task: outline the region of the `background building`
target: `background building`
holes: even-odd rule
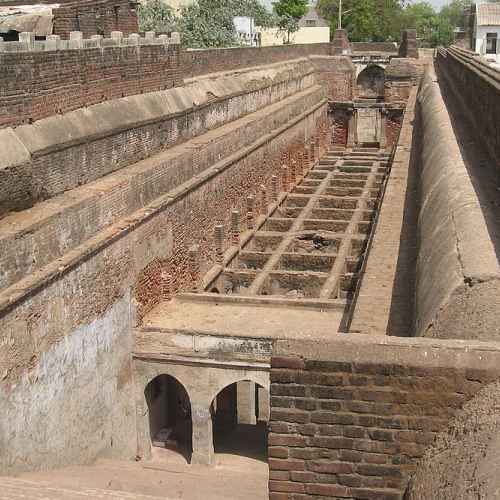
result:
[[[326,43],[330,41],[330,28],[328,22],[320,16],[316,9],[315,5],[310,5],[307,12],[299,21],[299,30],[291,35],[291,39],[292,43],[300,44],[319,43]],[[286,39],[286,33],[279,33],[278,28],[269,28],[267,29],[261,29],[261,42],[263,46],[274,45],[280,45],[284,43]]]
[[[500,4],[496,3],[481,3],[473,6],[472,19],[473,26],[472,37],[472,50],[495,62],[499,62],[499,50],[498,41],[500,34]]]

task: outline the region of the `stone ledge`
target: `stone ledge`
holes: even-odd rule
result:
[[[381,365],[400,365],[406,367],[410,367],[474,369],[497,372],[500,365],[500,342],[485,342],[465,340],[443,340],[423,338],[407,338],[367,335],[351,333],[341,335],[331,339],[322,341],[309,341],[277,340],[273,352],[273,357],[298,357],[308,360],[322,361],[336,363],[371,363]]]

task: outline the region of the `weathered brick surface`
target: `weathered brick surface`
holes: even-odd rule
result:
[[[401,499],[406,487],[408,476],[438,431],[445,429],[455,412],[484,385],[498,378],[500,353],[497,347],[487,359],[480,343],[468,348],[443,343],[431,346],[420,340],[378,340],[371,336],[351,334],[350,336],[309,347],[314,343],[278,342],[272,362],[271,383],[270,459],[269,466],[272,479],[269,484],[271,494],[286,492],[288,499],[304,498],[296,493],[305,492],[309,498]],[[302,350],[303,357],[300,361],[296,358]],[[290,475],[275,473],[289,470]]]
[[[272,119],[266,119],[267,113],[265,109],[225,125],[201,136],[196,144],[189,142],[176,146],[161,154],[120,170],[117,174],[76,189],[67,194],[57,205],[52,205],[48,200],[46,210],[41,210],[42,204],[30,215],[23,218],[22,224],[10,225],[18,218],[15,214],[5,219],[4,226],[11,228],[0,237],[2,244],[0,287],[7,287],[76,247],[111,224],[152,202],[156,198],[187,182],[195,175],[201,175],[216,162],[227,158],[260,139],[263,134],[271,132],[320,102],[324,94],[320,88],[315,87],[272,106]],[[266,146],[273,154],[275,161],[282,150],[286,148],[290,137],[286,135],[276,139],[272,146]],[[255,190],[260,183],[247,177],[243,191],[247,188]],[[188,236],[186,221],[180,220],[179,234]],[[204,207],[201,217],[210,217],[210,211],[219,206],[215,201],[208,212]],[[221,195],[218,189],[206,195],[207,200]],[[267,172],[262,175],[265,180],[271,173]],[[229,216],[229,207],[224,213],[223,217]],[[122,137],[122,141],[126,141],[127,134]],[[258,165],[258,169],[264,169],[264,165]],[[37,259],[33,260],[32,255],[37,254]],[[290,132],[292,137],[299,132]],[[247,162],[242,168],[249,167]]]
[[[333,134],[332,141],[333,145],[346,146],[348,138],[349,116],[348,112],[344,110],[334,110],[332,114],[332,118]]]
[[[0,217],[11,208],[15,210],[28,208],[37,202],[53,197],[65,191],[88,183],[131,164],[262,108],[314,84],[313,67],[303,59],[295,64],[272,69],[265,79],[252,72],[230,78],[220,79],[217,86],[208,87],[219,94],[216,98],[207,97],[207,85],[200,82],[189,87],[144,95],[130,99],[121,99],[96,105],[87,111],[82,109],[60,116],[47,118],[32,125],[18,127],[13,134],[31,151],[31,161],[29,165],[8,165],[8,169],[0,168],[0,178],[8,175],[9,189],[13,194],[0,192]],[[235,150],[243,144],[226,140],[226,150]],[[0,135],[0,144],[11,141],[7,131]],[[254,78],[254,82],[250,90],[245,92],[248,80]],[[3,168],[6,159],[1,159],[0,164]],[[55,130],[62,130],[59,135]],[[250,132],[247,136],[252,141]]]
[[[142,45],[135,47],[114,47],[50,51],[16,52],[0,52],[0,127],[15,126],[32,122],[48,116],[62,113],[108,100],[126,96],[160,90],[182,85],[182,74],[180,60],[180,45],[175,44],[167,45]]]
[[[237,161],[228,169],[196,190],[188,193],[179,204],[184,208],[181,213],[178,205],[169,211],[168,222],[172,225],[173,249],[170,258],[152,262],[139,276],[135,292],[138,303],[138,315],[140,318],[162,299],[161,289],[157,286],[161,279],[162,272],[172,275],[171,293],[188,290],[193,287],[193,272],[187,250],[194,242],[200,245],[200,260],[203,272],[209,269],[215,262],[213,232],[216,224],[223,224],[225,228],[225,248],[230,245],[230,209],[237,209],[244,214],[246,197],[251,194],[257,195],[261,185],[266,185],[269,192],[271,175],[280,175],[281,160],[283,152],[287,151],[294,157],[298,150],[297,145],[326,119],[326,105],[323,105],[301,122],[289,128],[272,141],[252,151],[245,157]],[[287,109],[288,117],[294,116],[292,107]],[[295,117],[300,113],[296,108]]]
[[[436,61],[436,69],[446,102],[452,103],[462,122],[466,124],[468,133],[494,162],[498,165],[500,161],[500,135],[498,131],[498,118],[500,111],[500,79],[497,71],[491,69],[483,59],[471,52],[457,47],[453,47],[445,51],[438,51]]]
[[[184,70],[184,78],[188,78],[206,74],[270,64],[273,63],[313,55],[331,55],[331,45],[328,43],[317,43],[313,44],[296,44],[284,46],[250,47],[236,48],[188,50],[182,53],[182,57]]]
[[[85,38],[95,34],[108,35],[113,31],[121,31],[125,34],[138,33],[138,21],[134,3],[129,0],[70,0],[59,2],[60,7],[54,10],[54,25],[53,32],[64,38],[68,38],[70,31],[83,31]]]

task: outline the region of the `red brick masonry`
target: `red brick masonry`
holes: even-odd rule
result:
[[[500,350],[497,345],[493,351],[484,342],[467,347],[459,341],[429,341],[425,339],[388,338],[357,334],[350,334],[325,343],[301,342],[278,342],[271,366],[271,415],[269,441],[270,500],[328,498],[373,499],[395,500],[402,498],[410,474],[437,432],[446,428],[451,416],[485,384],[499,377]]]

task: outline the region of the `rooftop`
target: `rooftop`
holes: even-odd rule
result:
[[[476,5],[476,21],[478,26],[500,26],[500,4],[496,3],[481,3]]]

